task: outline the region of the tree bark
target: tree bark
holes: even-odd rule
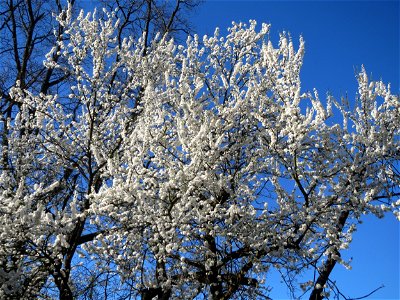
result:
[[[316,282],[313,290],[308,300],[321,300],[324,298],[322,294],[324,287],[328,281],[329,277],[337,262],[331,254],[327,260],[324,264],[320,272]],[[337,226],[338,233],[342,231],[346,221],[350,213],[351,212],[347,210],[342,212],[339,218]],[[340,257],[340,252],[337,250],[335,250],[335,254]]]
[[[72,292],[68,283],[69,275],[65,274],[64,270],[60,270],[54,277],[56,285],[59,291],[59,300],[74,300]]]
[[[169,289],[165,291],[160,287],[156,288],[149,288],[142,291],[142,300],[151,300],[155,297],[159,297],[156,299],[163,300],[167,300],[170,298],[171,294],[171,290]]]

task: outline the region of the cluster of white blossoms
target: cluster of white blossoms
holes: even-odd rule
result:
[[[400,102],[382,82],[370,82],[364,69],[358,74],[359,90],[356,101],[350,107],[331,99],[321,101],[316,93],[301,92],[300,73],[304,51],[304,41],[300,39],[297,51],[289,37],[283,33],[276,48],[268,38],[269,26],[264,24],[257,31],[256,22],[233,24],[225,37],[217,29],[212,37],[189,37],[185,45],[178,45],[167,36],[156,38],[148,49],[141,41],[124,40],[120,45],[115,40],[118,23],[110,13],[105,12],[105,19],[81,13],[75,21],[67,11],[59,18],[69,39],[59,41],[60,63],[47,56],[46,66],[67,73],[71,81],[67,97],[60,97],[57,92],[44,96],[14,88],[12,98],[21,105],[13,120],[3,121],[11,129],[6,152],[17,172],[0,171],[0,267],[0,298],[24,288],[27,279],[41,289],[46,286],[63,286],[63,268],[72,264],[71,273],[82,274],[68,278],[71,289],[77,291],[84,282],[82,261],[92,269],[88,274],[110,274],[120,280],[113,288],[115,292],[134,291],[139,295],[152,291],[177,299],[188,299],[204,293],[212,299],[231,299],[238,291],[255,297],[270,268],[281,268],[297,272],[312,266],[324,268],[323,259],[341,262],[340,251],[348,246],[360,215],[372,213],[380,217],[387,211],[399,212]],[[40,293],[36,288],[23,293]]]

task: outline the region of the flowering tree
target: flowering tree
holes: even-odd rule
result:
[[[268,271],[279,268],[289,281],[306,269],[317,269],[317,278],[301,286],[311,292],[310,299],[322,299],[329,289],[329,276],[336,263],[347,265],[341,258],[341,251],[348,247],[359,218],[366,213],[380,217],[389,210],[398,215],[400,174],[398,169],[400,154],[400,101],[383,82],[370,82],[364,69],[358,75],[359,91],[353,107],[330,98],[323,102],[316,93],[303,93],[299,76],[305,44],[301,38],[298,51],[287,36],[281,35],[278,46],[274,47],[268,39],[269,26],[264,25],[257,31],[255,22],[233,25],[223,37],[217,29],[212,37],[188,38],[185,45],[178,45],[166,35],[155,36],[151,43],[145,33],[139,40],[118,38],[119,22],[113,13],[104,12],[102,19],[91,13],[73,18],[69,9],[58,18],[63,34],[46,58],[45,67],[68,76],[68,99],[59,96],[59,92],[37,93],[24,88],[18,80],[9,93],[17,108],[2,123],[3,137],[0,206],[0,297],[7,299],[57,298],[111,299],[255,299],[268,298]]]

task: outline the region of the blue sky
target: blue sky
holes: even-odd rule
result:
[[[306,51],[302,73],[303,90],[317,88],[321,98],[328,92],[338,98],[348,93],[350,102],[354,98],[357,88],[355,73],[363,65],[374,80],[382,79],[391,83],[393,92],[399,94],[400,71],[399,52],[399,29],[400,1],[395,1],[232,1],[206,0],[195,12],[191,19],[196,31],[199,35],[212,34],[216,26],[220,27],[222,32],[233,22],[244,22],[253,19],[260,23],[271,23],[271,40],[278,40],[280,31],[290,32],[295,41],[302,34],[306,43]],[[381,220],[367,216],[356,233],[350,248],[344,255],[353,258],[353,270],[347,271],[341,265],[335,268],[332,279],[336,280],[338,285],[346,296],[356,298],[367,294],[381,285],[386,286],[367,299],[400,299],[399,275],[400,271],[399,224],[391,214]],[[277,278],[273,278],[274,289],[271,295],[274,299],[287,299],[288,295]]]

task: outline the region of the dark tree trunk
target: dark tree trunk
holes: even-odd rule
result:
[[[59,292],[59,300],[74,300],[73,295],[68,283],[68,277],[64,276],[60,274],[60,275],[55,277],[55,282],[58,288]]]
[[[322,296],[323,288],[327,282],[331,273],[333,269],[336,264],[336,260],[334,260],[331,256],[326,262],[323,269],[320,274],[317,280],[314,288],[309,298],[309,300],[321,300],[325,297]]]
[[[73,296],[71,291],[68,286],[67,288],[60,291],[60,300],[73,300]]]
[[[309,298],[309,300],[321,300],[325,297],[322,296],[324,286],[328,282],[329,278],[330,275],[335,266],[337,261],[330,255],[327,261],[325,262],[316,282],[313,290]],[[337,228],[338,232],[342,231],[346,221],[349,216],[350,212],[348,211],[343,211],[340,216],[338,221]],[[335,250],[335,255],[340,257],[340,252],[337,250]]]
[[[171,290],[169,289],[165,291],[163,291],[161,287],[157,288],[149,288],[142,291],[142,300],[152,300],[154,297],[158,297],[159,300],[167,300],[170,298],[171,294]]]

